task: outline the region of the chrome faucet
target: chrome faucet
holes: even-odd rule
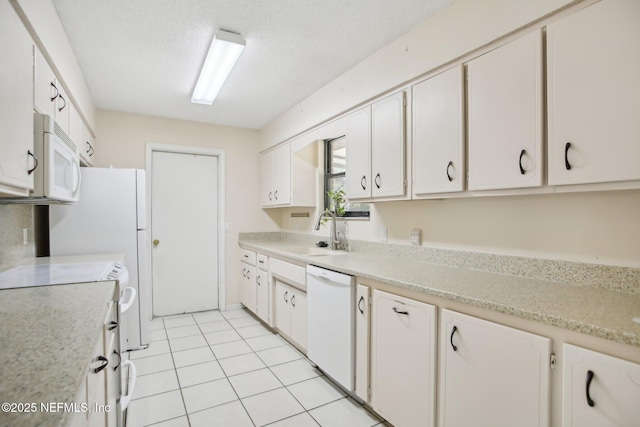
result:
[[[339,242],[336,237],[336,216],[333,212],[329,211],[323,211],[319,216],[315,225],[314,230],[318,231],[320,227],[322,219],[327,215],[331,216],[331,220],[332,222],[330,232],[330,249],[335,250],[339,249]]]

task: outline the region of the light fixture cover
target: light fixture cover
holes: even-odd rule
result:
[[[191,101],[193,103],[212,105],[216,97],[223,85],[245,46],[245,41],[240,35],[222,30],[215,35],[209,50],[192,96]]]

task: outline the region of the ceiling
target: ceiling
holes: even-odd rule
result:
[[[52,0],[73,48],[97,108],[249,128],[260,129],[275,118],[385,45],[404,34],[456,0],[105,0]],[[242,34],[246,41],[246,48],[212,106],[190,104],[190,97],[214,33],[220,29]]]

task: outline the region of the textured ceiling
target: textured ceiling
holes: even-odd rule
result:
[[[388,43],[404,34],[456,0],[53,0],[92,95],[97,108],[258,129],[358,63]],[[213,105],[209,106],[190,104],[190,98],[213,35],[219,28],[240,34],[246,39],[246,48]]]

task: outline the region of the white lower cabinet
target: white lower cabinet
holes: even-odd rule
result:
[[[307,297],[306,293],[275,278],[274,318],[274,323],[276,328],[291,339],[303,349],[307,348]]]
[[[256,271],[256,307],[255,314],[266,323],[269,323],[269,272],[263,269],[259,265]]]
[[[369,287],[362,285],[357,285],[356,291],[355,326],[356,330],[355,337],[355,394],[365,402],[369,402],[369,359],[370,329],[370,306]]]
[[[119,400],[121,396],[121,386],[120,375],[121,357],[120,352],[118,302],[114,301],[110,305],[104,323],[102,332],[96,341],[91,361],[87,370],[86,377],[76,398],[74,403],[78,410],[68,419],[67,427],[115,427],[119,425]]]
[[[562,406],[564,427],[634,427],[640,425],[640,365],[569,344],[564,344],[563,349],[564,356],[563,377],[563,401]]]
[[[436,307],[431,305],[387,293],[376,289],[373,293],[372,311],[371,382],[372,391],[371,400],[372,408],[396,427],[422,426],[435,426],[436,336]],[[480,425],[472,423],[467,425]]]
[[[252,312],[256,313],[256,297],[257,299],[256,290],[256,267],[241,261],[240,264],[241,274],[239,279],[241,284],[241,301],[243,305]]]
[[[541,427],[549,425],[550,415],[550,339],[512,328],[447,310],[442,310],[440,344],[440,393],[439,426],[444,427],[466,427],[471,426],[484,427]]]

